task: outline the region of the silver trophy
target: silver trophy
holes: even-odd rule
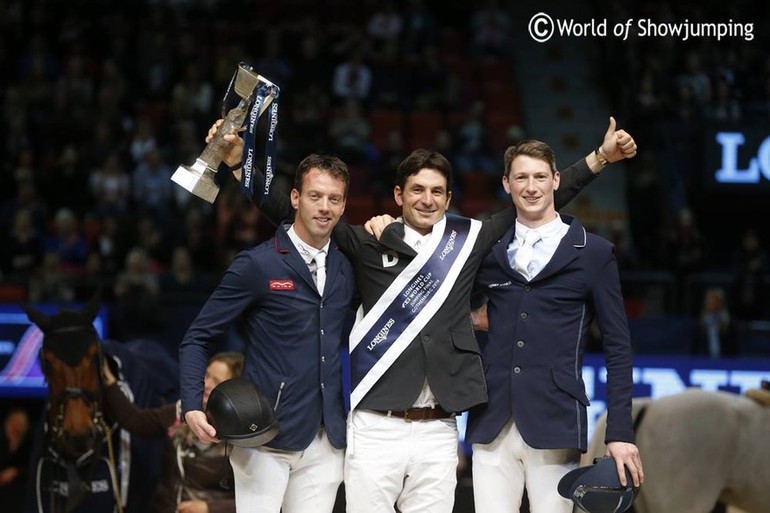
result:
[[[239,104],[228,112],[213,138],[192,166],[180,165],[170,179],[190,192],[208,202],[213,203],[219,191],[219,187],[215,184],[214,179],[218,166],[222,162],[229,145],[222,137],[227,134],[240,130],[249,112],[259,86],[264,85],[270,86],[267,94],[260,106],[257,116],[261,116],[274,99],[273,92],[273,83],[257,73],[249,66],[243,63],[238,66],[232,87],[240,98]]]

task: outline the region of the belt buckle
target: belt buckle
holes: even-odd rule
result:
[[[404,411],[404,415],[403,420],[406,422],[414,422],[412,421],[414,420],[409,417],[410,411],[409,409],[405,410]]]

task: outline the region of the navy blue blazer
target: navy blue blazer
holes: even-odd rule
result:
[[[180,346],[180,380],[183,412],[202,409],[203,379],[207,360],[216,350],[218,340],[235,320],[242,317],[248,337],[245,353],[244,376],[254,381],[277,406],[276,411],[279,427],[279,435],[267,445],[280,450],[299,451],[307,448],[323,424],[333,447],[344,448],[346,431],[340,356],[341,345],[347,341],[352,316],[351,305],[355,287],[352,267],[332,238],[326,262],[327,276],[323,296],[319,295],[307,265],[289,238],[285,226],[280,225],[274,238],[237,255],[186,334]]]
[[[488,342],[481,348],[489,396],[489,402],[470,411],[465,441],[472,443],[491,443],[512,416],[527,445],[542,449],[575,448],[587,451],[586,408],[589,404],[582,378],[582,357],[586,347],[588,330],[593,318],[597,319],[602,332],[608,375],[608,421],[606,441],[634,441],[631,416],[632,377],[631,344],[613,246],[606,240],[587,232],[576,219],[562,215],[562,220],[571,226],[551,260],[530,283],[509,265],[507,247],[514,237],[515,224],[484,259],[476,283],[488,296]]]

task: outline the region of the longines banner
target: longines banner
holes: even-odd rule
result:
[[[770,126],[732,124],[709,127],[706,131],[705,142],[706,162],[705,185],[709,188],[751,192],[770,191]]]

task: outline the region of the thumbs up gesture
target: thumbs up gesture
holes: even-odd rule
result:
[[[631,158],[635,156],[637,152],[637,147],[635,142],[631,135],[624,130],[616,130],[616,120],[612,115],[609,119],[609,125],[604,137],[600,150],[610,163],[616,162],[626,158]]]

